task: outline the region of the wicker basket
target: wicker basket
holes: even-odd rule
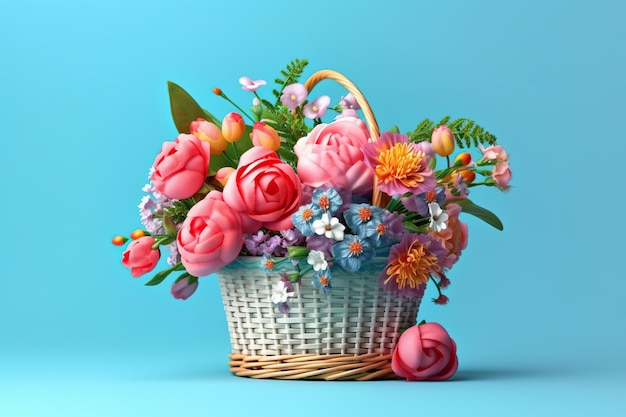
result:
[[[256,378],[350,380],[395,379],[395,375],[391,369],[391,355],[402,330],[415,324],[421,298],[402,298],[380,289],[379,276],[386,264],[387,258],[377,258],[355,274],[338,269],[333,271],[333,286],[331,295],[324,295],[314,287],[310,279],[303,278],[301,285],[294,285],[295,295],[289,301],[290,310],[288,314],[277,312],[270,298],[273,286],[278,280],[277,274],[268,274],[260,268],[261,257],[241,257],[217,273],[225,310],[233,352],[230,356],[230,371],[237,375]],[[379,137],[378,126],[367,100],[354,84],[341,74],[331,70],[322,70],[312,75],[304,84],[309,91],[322,79],[332,79],[342,85],[357,99],[373,140]],[[374,185],[373,204],[385,207],[389,197],[377,190]]]
[[[420,299],[398,297],[379,288],[379,276],[386,263],[386,258],[377,258],[364,270],[354,273],[337,270],[333,275],[333,289],[330,295],[325,295],[314,287],[310,279],[303,279],[300,285],[294,285],[294,297],[289,299],[289,314],[278,313],[270,299],[273,285],[278,281],[277,274],[268,274],[260,269],[261,257],[240,257],[217,274],[226,314],[232,348],[231,371],[237,375],[259,378],[302,379],[384,379],[395,378],[390,366],[390,357],[401,330],[415,324]]]

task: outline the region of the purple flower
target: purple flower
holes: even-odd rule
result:
[[[352,109],[345,109],[335,117],[335,120],[340,119],[344,117],[351,117],[358,118],[358,114],[356,110]]]
[[[430,217],[430,214],[428,204],[434,202],[438,203],[441,207],[445,201],[446,197],[444,187],[438,187],[434,190],[419,194],[416,196],[410,196],[405,198],[401,198],[401,200],[407,209],[418,213],[424,217]]]
[[[172,285],[171,289],[171,293],[176,299],[180,299],[185,300],[191,296],[196,290],[198,286],[198,279],[195,277],[190,277],[186,276],[183,278],[178,280]]]
[[[383,223],[385,226],[385,233],[388,238],[393,239],[401,239],[407,231],[404,227],[402,223],[403,223],[404,214],[400,214],[396,212],[391,212],[387,210],[383,210]]]
[[[469,190],[461,174],[457,174],[457,176],[454,182],[454,187],[458,192],[460,197],[467,197],[469,194]]]
[[[239,79],[240,84],[242,84],[242,89],[248,91],[255,92],[260,86],[268,84],[263,80],[253,80],[246,76],[244,76]]]
[[[280,100],[289,110],[293,110],[297,107],[304,103],[308,94],[306,87],[302,84],[296,83],[287,86],[283,89],[283,93],[280,98]]]
[[[303,108],[303,112],[304,116],[310,119],[316,119],[320,118],[325,114],[328,107],[330,103],[330,96],[324,95],[309,103]]]
[[[352,110],[357,110],[361,109],[355,97],[350,93],[349,92],[346,96],[341,98],[341,106],[344,111],[349,109]]]
[[[332,259],[332,247],[335,243],[335,240],[327,238],[322,235],[314,235],[306,238],[306,245],[307,249],[312,250],[316,250],[324,253],[326,259]]]

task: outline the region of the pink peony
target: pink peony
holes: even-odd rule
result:
[[[129,244],[126,250],[123,254],[122,260],[122,264],[126,267],[130,268],[132,277],[138,277],[153,270],[156,266],[160,258],[160,253],[159,249],[152,249],[152,245],[155,243],[155,239],[150,236],[143,236]]]
[[[447,332],[440,324],[431,322],[409,328],[401,335],[393,352],[391,366],[393,371],[398,375],[410,381],[423,380],[445,380],[453,376],[458,367],[458,358],[456,354],[456,345]]]
[[[276,231],[294,228],[291,216],[301,205],[302,193],[300,180],[290,165],[281,161],[276,153],[262,146],[254,146],[241,156],[237,170],[232,174],[224,188],[224,200],[232,210],[239,212],[243,220],[243,233],[253,233],[261,227]]]
[[[232,262],[238,255],[243,244],[243,237],[240,217],[237,213],[232,211],[224,201],[221,192],[213,190],[206,197],[191,208],[177,236],[177,241],[182,263],[190,274],[197,277],[205,276],[218,271],[222,267]]]
[[[181,134],[172,142],[166,142],[162,144],[162,149],[155,159],[153,166],[153,172],[150,178],[157,191],[171,199],[184,199],[193,196],[202,186],[208,172],[211,151],[209,143],[200,140],[193,135],[187,134]]]
[[[446,250],[446,254],[441,261],[442,268],[450,269],[458,260],[462,251],[467,247],[468,239],[468,230],[467,225],[459,220],[459,216],[461,212],[461,206],[451,203],[446,206],[446,211],[448,215],[447,228],[438,232],[432,231],[429,233],[444,246]]]
[[[297,168],[298,174],[303,183],[316,188],[326,183],[331,183],[335,186],[348,190],[356,195],[365,196],[371,192],[373,184],[373,175],[371,171],[365,164],[362,149],[371,137],[366,126],[360,119],[352,117],[343,117],[329,124],[319,124],[305,137],[300,139],[294,147],[294,151],[298,158]]]

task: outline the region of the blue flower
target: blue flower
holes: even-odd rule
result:
[[[297,212],[292,215],[292,220],[295,227],[305,236],[311,236],[315,233],[313,227],[313,221],[320,219],[322,214],[322,210],[319,207],[312,204],[306,204],[308,205],[301,206]]]
[[[382,221],[382,216],[383,210],[379,207],[366,204],[351,204],[348,210],[344,211],[344,217],[347,224],[359,237],[365,238],[373,236],[377,234],[377,227]]]
[[[272,271],[275,267],[275,262],[271,257],[269,254],[265,253],[263,254],[263,258],[261,261],[261,269],[265,270],[268,273]]]
[[[425,217],[430,217],[428,206],[429,203],[433,202],[437,202],[441,206],[445,201],[445,191],[444,187],[438,187],[434,190],[419,194],[415,197],[409,197],[409,200],[412,199],[414,204],[407,204],[405,201],[405,205],[409,210],[418,212],[421,215]]]
[[[313,275],[312,279],[312,283],[316,288],[322,292],[327,295],[331,293],[332,286],[331,285],[331,278],[332,278],[331,274],[330,269],[323,269],[319,271],[316,271]]]
[[[343,203],[343,200],[339,194],[335,189],[331,188],[326,190],[318,188],[312,194],[312,204],[320,209],[324,212],[328,212],[333,213],[339,209]]]
[[[359,270],[362,262],[370,261],[375,255],[375,250],[371,241],[367,239],[354,235],[345,235],[343,240],[333,245],[332,250],[334,258],[334,261],[347,271],[354,272]]]

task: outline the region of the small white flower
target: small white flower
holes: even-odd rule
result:
[[[288,297],[293,297],[295,292],[288,292],[283,281],[279,281],[278,283],[273,285],[271,297],[271,301],[275,304],[284,303],[287,301]]]
[[[343,240],[345,227],[343,224],[339,223],[339,219],[335,217],[331,218],[328,213],[323,213],[321,220],[315,220],[312,225],[313,229],[317,235],[324,235],[328,238],[331,238],[337,241]]]
[[[428,204],[429,212],[431,217],[430,222],[430,226],[435,232],[439,232],[447,228],[447,224],[446,223],[448,219],[448,213],[441,209],[441,208],[437,202],[433,202]]]
[[[328,263],[325,259],[324,253],[320,251],[312,250],[309,253],[307,260],[307,264],[312,265],[314,271],[318,271],[322,270],[327,269]]]

